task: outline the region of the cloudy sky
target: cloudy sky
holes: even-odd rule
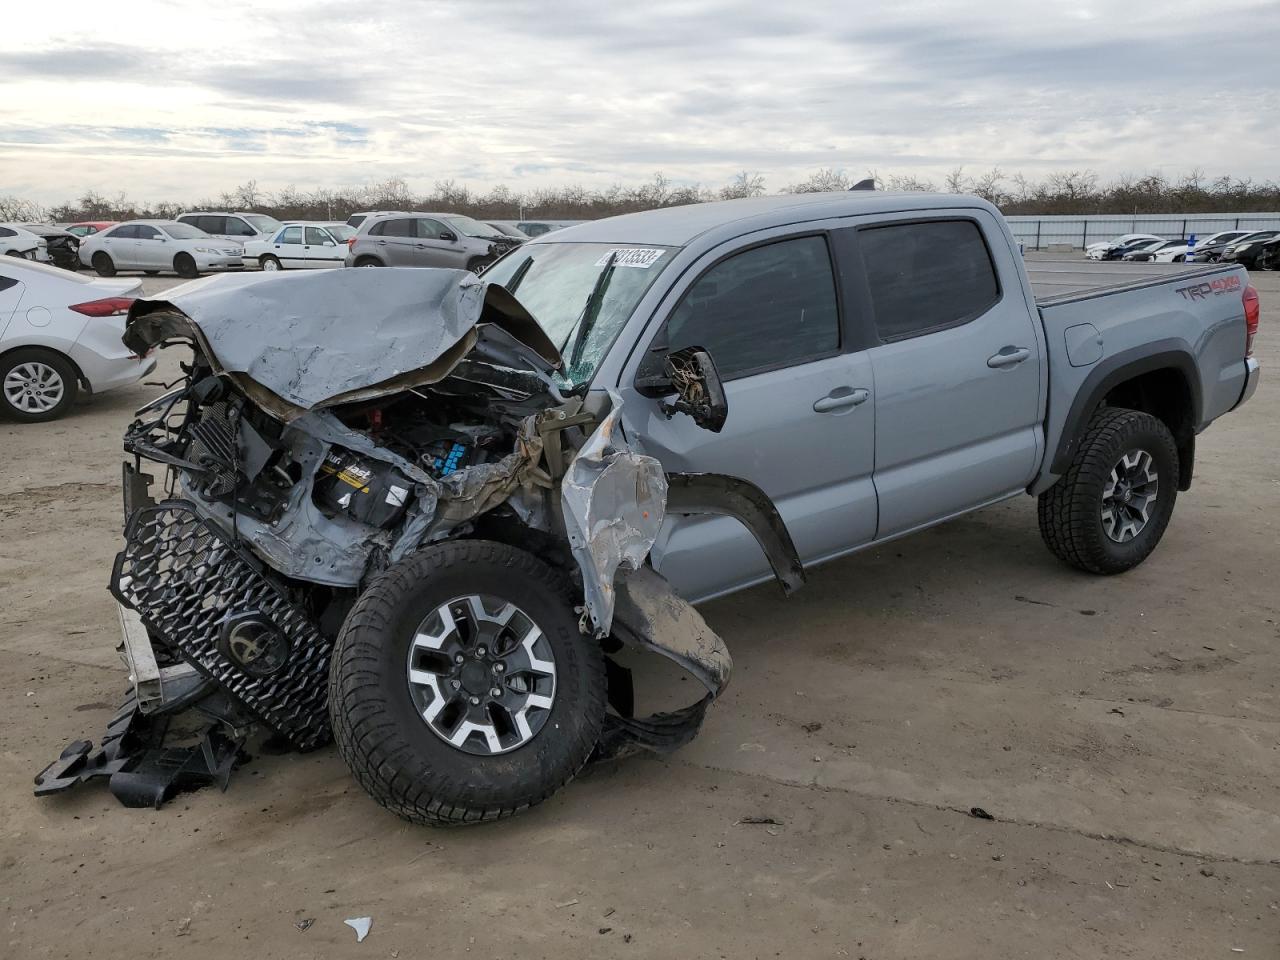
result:
[[[340,0],[56,0],[8,0],[0,42],[0,192],[53,203],[92,189],[146,200],[191,199],[256,179],[263,188],[348,186],[401,176],[416,190],[448,177],[480,189],[504,183],[516,190],[572,182],[593,186],[646,180],[658,169],[674,181],[719,185],[741,170],[760,172],[774,189],[824,167],[933,177],[960,164],[973,173],[993,166],[1037,178],[1050,171],[1088,167],[1103,175],[1190,170],[1267,179],[1280,178],[1280,3],[1275,0],[1104,2],[862,0],[750,3],[731,0],[626,3],[571,0]]]

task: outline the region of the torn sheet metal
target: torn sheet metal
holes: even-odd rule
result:
[[[388,269],[284,273],[249,273],[212,276],[173,288],[164,300],[138,300],[132,305],[124,342],[139,355],[166,338],[184,337],[196,340],[217,372],[229,375],[266,411],[287,422],[312,409],[376,397],[442,380],[477,343],[477,324],[492,324],[510,335],[505,344],[529,368],[547,374],[561,365],[557,349],[528,312],[503,287],[489,284],[467,271],[435,269]]]
[[[772,501],[759,487],[743,479],[722,474],[675,473],[666,475],[669,485],[666,508],[668,513],[680,515],[708,514],[735,517],[749,529],[763,550],[784,592],[788,596],[804,584],[806,575],[791,536]]]
[[[571,550],[583,573],[585,617],[594,635],[602,637],[609,633],[614,611],[614,575],[621,565],[636,571],[643,563],[662,525],[668,485],[659,460],[631,451],[616,434],[622,407],[622,397],[610,390],[613,407],[575,456],[561,482],[561,502]]]

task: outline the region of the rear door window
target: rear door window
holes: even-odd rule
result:
[[[113,239],[129,239],[138,237],[137,227],[133,225],[125,225],[113,229],[104,235]]]
[[[279,242],[286,244],[302,244],[302,227],[298,226],[289,226],[280,235]]]
[[[1000,300],[1001,294],[994,265],[980,228],[973,220],[935,220],[860,229],[857,235],[874,309],[875,327],[881,342],[896,341],[963,324],[983,314]]]
[[[708,269],[690,288],[667,322],[667,334],[670,350],[697,345],[709,351],[723,380],[730,380],[770,369],[800,364],[837,353],[840,348],[839,317],[833,271],[825,237],[808,236],[769,243],[735,254]]]

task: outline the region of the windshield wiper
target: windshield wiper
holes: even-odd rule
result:
[[[579,321],[577,335],[570,352],[568,368],[570,370],[579,363],[589,335],[593,328],[603,303],[603,300],[614,271],[617,251],[613,251],[595,283],[584,307]]]
[[[530,255],[519,265],[505,285],[509,293],[514,294],[532,265],[534,256]]]

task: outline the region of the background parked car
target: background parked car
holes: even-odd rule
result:
[[[1131,233],[1118,236],[1109,240],[1092,243],[1086,247],[1086,255],[1087,259],[1099,260],[1106,259],[1105,253],[1138,240],[1153,240],[1164,239],[1154,235],[1137,233]]]
[[[1249,269],[1256,269],[1259,255],[1262,249],[1263,243],[1280,236],[1280,231],[1274,230],[1264,230],[1255,232],[1237,240],[1223,249],[1221,259],[1225,263],[1238,263]]]
[[[1193,249],[1198,250],[1209,246],[1229,244],[1233,241],[1246,236],[1253,231],[1245,230],[1233,230],[1229,231],[1220,231],[1206,237],[1198,238]]]
[[[392,266],[456,268],[478,272],[517,244],[514,239],[497,233],[490,227],[468,217],[445,213],[414,213],[372,217],[364,221],[349,248],[345,266],[364,267]]]
[[[369,218],[384,216],[395,214],[404,215],[410,215],[411,211],[366,211],[354,213],[345,221],[347,225],[357,229]]]
[[[487,225],[492,227],[500,233],[506,236],[511,237],[522,243],[531,238],[512,225],[496,221],[487,221]]]
[[[241,243],[256,239],[266,239],[275,234],[283,224],[275,218],[267,215],[244,212],[193,212],[183,214],[176,218],[178,222],[189,224],[203,231],[209,236],[235,240]]]
[[[237,242],[210,236],[198,228],[182,222],[161,220],[138,220],[120,224],[105,231],[85,238],[81,243],[79,252],[82,263],[95,269],[100,276],[111,277],[118,269],[141,270],[149,274],[171,271],[183,277],[195,277],[204,272],[242,269],[243,245]]]
[[[48,260],[47,244],[45,240],[19,224],[0,224],[0,255],[23,258],[31,260]]]
[[[1262,270],[1280,270],[1280,236],[1264,242],[1257,258],[1257,269]]]
[[[23,225],[26,230],[45,240],[50,262],[64,269],[77,270],[81,267],[78,252],[80,239],[68,231],[51,225],[27,223]]]
[[[68,232],[80,238],[100,232],[114,225],[119,221],[86,221],[68,224],[65,228]]]
[[[1119,260],[1128,252],[1139,250],[1156,243],[1163,242],[1165,238],[1155,237],[1145,237],[1129,241],[1124,244],[1111,247],[1102,252],[1101,259],[1106,261]]]
[[[308,269],[343,266],[348,250],[347,241],[356,235],[356,231],[344,223],[291,222],[286,224],[271,238],[248,241],[244,247],[243,258],[245,266],[260,266],[263,270]]]
[[[1154,242],[1148,241],[1128,249],[1119,259],[1132,262],[1144,262],[1154,260],[1157,254],[1164,251],[1175,251],[1185,253],[1188,248],[1185,240],[1179,239]]]
[[[9,322],[0,325],[0,414],[11,420],[30,422],[53,420],[67,413],[81,391],[99,393],[137,381],[154,370],[156,359],[136,357],[121,342],[129,306],[140,293],[140,279],[109,280],[86,277],[49,266],[16,259],[0,259],[0,316]]]

